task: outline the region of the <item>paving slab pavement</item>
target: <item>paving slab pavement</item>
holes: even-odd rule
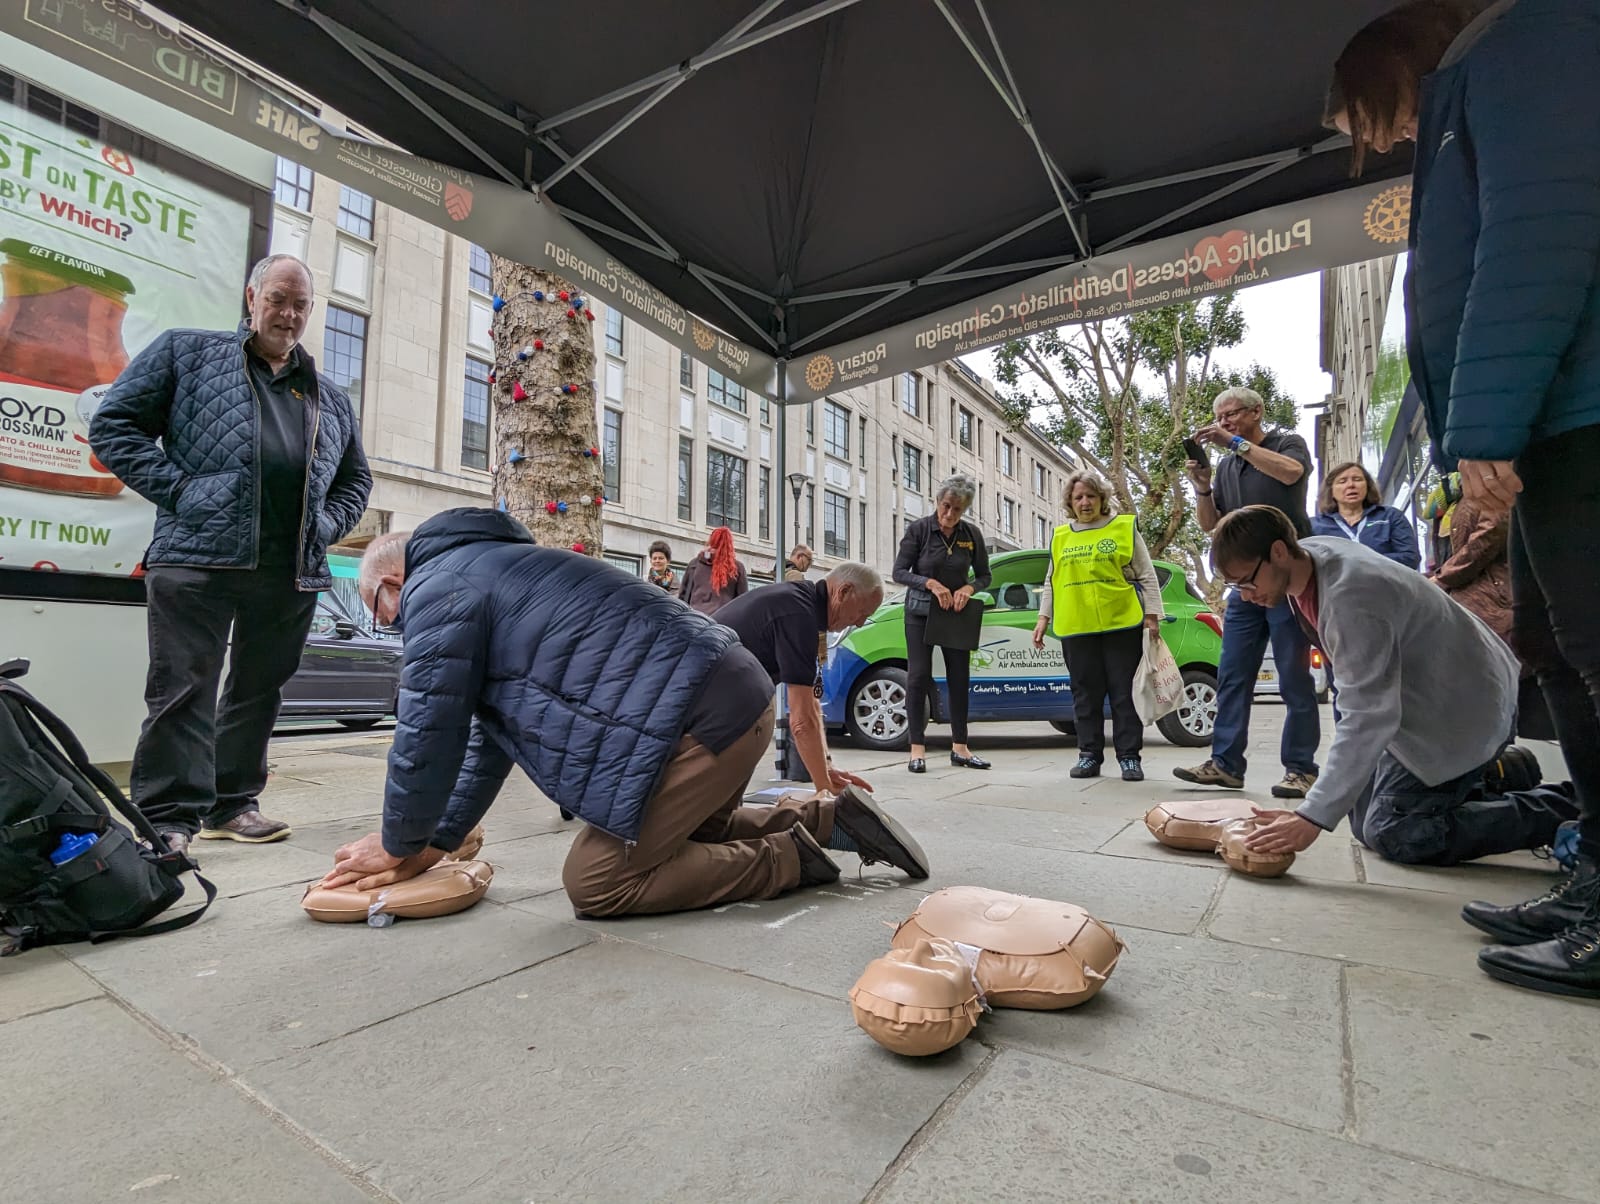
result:
[[[263,809],[295,824],[289,841],[265,847],[201,841],[194,850],[225,896],[195,929],[147,941],[36,951],[0,962],[0,1066],[1,1198],[31,1201],[705,1201],[1157,1201],[1511,1204],[1591,1200],[1600,1162],[1591,1134],[1600,1103],[1600,1007],[1521,992],[1482,977],[1472,960],[1483,940],[1456,917],[1464,899],[1526,897],[1551,881],[1549,865],[1522,854],[1446,871],[1388,866],[1338,833],[1323,838],[1282,881],[1232,875],[1214,856],[1172,853],[1151,841],[1140,819],[1155,802],[1199,793],[1169,775],[1205,755],[1150,738],[1144,784],[1066,778],[1074,750],[1041,724],[977,728],[989,773],[952,768],[936,736],[926,776],[907,775],[900,755],[839,747],[835,760],[873,780],[880,801],[922,840],[934,872],[922,883],[841,854],[842,881],[826,888],[689,915],[577,922],[560,886],[560,866],[577,827],[517,776],[485,820],[496,879],[483,903],[463,915],[378,929],[312,924],[297,901],[338,846],[373,829],[380,810],[388,733],[303,734],[276,739]],[[931,1060],[898,1059],[854,1026],[845,993],[925,892],[964,882],[1071,900],[1117,926],[1130,947],[1104,990],[1084,1007],[1061,1013],[992,1012],[958,1048]],[[1272,784],[1280,709],[1255,708],[1253,798]],[[60,1157],[53,1116],[99,1138],[83,1159]]]

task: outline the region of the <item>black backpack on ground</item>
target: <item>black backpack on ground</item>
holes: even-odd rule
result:
[[[29,664],[20,660],[0,664],[0,956],[9,956],[34,946],[87,940],[96,943],[124,935],[149,935],[183,928],[197,921],[215,898],[216,890],[186,855],[171,852],[145,816],[129,802],[111,778],[90,762],[84,749],[68,726],[16,683]],[[159,923],[144,925],[184,895],[180,874],[192,870],[207,899],[198,909]],[[50,860],[65,838],[82,849],[58,865]],[[130,832],[107,805],[107,799],[134,830]],[[92,844],[77,838],[94,835]]]

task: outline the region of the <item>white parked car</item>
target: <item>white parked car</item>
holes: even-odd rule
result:
[[[1275,700],[1279,698],[1279,681],[1272,648],[1269,644],[1260,670],[1258,674],[1254,692],[1257,699],[1268,698]],[[1312,648],[1311,653],[1311,669],[1318,702],[1325,703],[1330,699],[1328,675],[1325,661],[1319,649]]]

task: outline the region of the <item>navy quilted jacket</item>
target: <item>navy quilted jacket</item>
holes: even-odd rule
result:
[[[168,330],[138,354],[109,389],[90,425],[90,444],[95,455],[113,474],[158,507],[153,540],[144,558],[146,566],[249,569],[257,564],[259,532],[259,406],[246,366],[244,344],[250,332],[243,326],[237,331]],[[316,371],[303,347],[299,354],[318,382],[308,410],[307,443],[312,447],[297,585],[306,592],[332,588],[326,548],[357,525],[372,487],[358,426],[347,394]]]
[[[406,638],[395,737],[389,759],[382,836],[388,853],[404,857],[431,845],[453,850],[486,812],[514,763],[557,805],[621,839],[635,841],[648,803],[711,670],[737,641],[732,632],[663,593],[658,587],[584,555],[538,547],[522,524],[493,510],[465,508],[443,512],[420,525],[408,544],[400,618]]]
[[[1529,444],[1600,422],[1600,7],[1591,0],[1517,0],[1463,35],[1423,86],[1414,179],[1407,303],[1409,356],[1440,468],[1452,468],[1456,459],[1515,459]]]

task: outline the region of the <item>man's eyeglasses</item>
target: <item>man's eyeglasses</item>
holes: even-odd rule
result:
[[[1264,558],[1258,560],[1252,573],[1246,578],[1234,582],[1223,577],[1222,583],[1224,587],[1244,592],[1254,592],[1256,588],[1255,580],[1261,568],[1265,562]]]
[[[1249,413],[1253,413],[1254,409],[1244,408],[1241,407],[1219,412],[1215,416],[1219,422],[1231,421],[1242,415]]]

